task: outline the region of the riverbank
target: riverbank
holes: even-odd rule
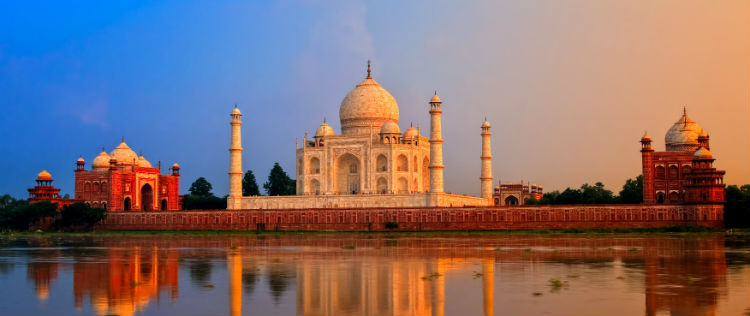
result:
[[[655,234],[678,235],[721,234],[743,236],[750,236],[750,228],[721,229],[699,226],[671,226],[669,227],[641,228],[608,228],[586,229],[540,229],[518,230],[468,231],[380,231],[370,232],[292,231],[229,231],[181,230],[100,230],[88,232],[58,232],[50,231],[28,232],[1,232],[1,236],[42,236],[46,235],[53,236],[57,235],[64,236],[245,236],[249,235],[272,236],[295,235],[351,235],[374,236],[380,235],[397,236],[461,236],[484,235],[632,235]]]

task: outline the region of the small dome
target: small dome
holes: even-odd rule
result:
[[[77,160],[78,163],[83,163],[86,161],[81,157],[80,156]]]
[[[241,113],[239,109],[237,109],[239,108],[235,106],[235,107],[232,111],[231,115],[241,115]]]
[[[333,128],[329,125],[327,123],[323,122],[317,129],[315,133],[315,137],[331,136],[335,135]]]
[[[489,122],[485,119],[485,120],[481,126],[483,128],[490,128],[491,126]]]
[[[176,163],[174,163],[172,167],[174,169],[179,169],[180,168],[178,164]]]
[[[45,169],[38,174],[36,181],[52,181],[52,178],[50,173],[48,173]]]
[[[669,151],[693,151],[697,149],[699,145],[697,138],[704,132],[701,126],[700,126],[694,121],[685,114],[684,112],[681,117],[669,130],[665,136],[666,150]]]
[[[396,123],[392,121],[389,120],[384,123],[383,124],[380,130],[381,135],[382,134],[401,134],[400,129]]]
[[[412,126],[410,126],[404,133],[403,138],[407,139],[411,139],[416,138],[419,136],[418,131]]]
[[[152,168],[152,166],[149,161],[148,162],[142,154],[138,159],[137,164],[140,167]]]
[[[699,149],[695,151],[694,156],[694,158],[706,159],[710,159],[712,158],[712,154],[709,150],[704,147],[700,147]]]
[[[642,136],[642,140],[651,140],[651,139],[647,132],[644,132],[644,135]]]
[[[435,91],[435,93],[432,98],[431,97],[430,103],[441,103],[441,99],[440,98],[436,93]]]
[[[115,159],[121,164],[127,165],[131,165],[137,162],[138,158],[137,154],[123,141],[121,144],[116,147],[110,154],[111,158]]]
[[[99,155],[94,158],[92,164],[92,168],[95,170],[105,169],[109,168],[111,157],[104,151],[102,151]]]

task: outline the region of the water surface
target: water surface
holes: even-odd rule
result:
[[[383,234],[273,235],[248,235],[235,236],[127,236],[0,236],[0,314],[25,315],[268,315],[610,315],[744,315],[750,306],[750,247],[746,240],[722,235],[654,236],[605,235],[601,236],[551,235],[387,235]]]

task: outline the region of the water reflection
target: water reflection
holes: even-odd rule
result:
[[[723,311],[745,311],[750,285],[741,281],[750,279],[750,250],[745,243],[727,248],[724,236],[679,238],[669,237],[640,237],[606,238],[509,236],[434,237],[333,236],[291,236],[279,238],[222,237],[104,238],[82,242],[87,247],[76,247],[76,239],[52,243],[35,240],[0,242],[0,279],[6,284],[17,270],[18,258],[25,258],[27,285],[33,288],[38,302],[43,302],[51,296],[65,294],[53,290],[73,287],[73,302],[70,311],[60,310],[55,313],[68,313],[88,307],[98,315],[162,314],[171,309],[177,314],[224,313],[231,315],[281,313],[304,315],[353,315],[536,314],[611,314],[615,312],[630,314],[714,315]],[[179,304],[178,298],[181,291],[188,303],[198,300],[205,304]],[[60,276],[72,273],[72,284],[63,284],[68,279]],[[564,286],[556,287],[549,279],[558,279]],[[737,303],[736,294],[744,295],[744,303]],[[191,281],[180,283],[182,272]],[[595,304],[597,299],[614,301]]]

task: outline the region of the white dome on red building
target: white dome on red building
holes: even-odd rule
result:
[[[684,113],[680,118],[668,131],[665,136],[666,150],[669,151],[695,151],[699,146],[698,137],[704,133],[703,128]]]

